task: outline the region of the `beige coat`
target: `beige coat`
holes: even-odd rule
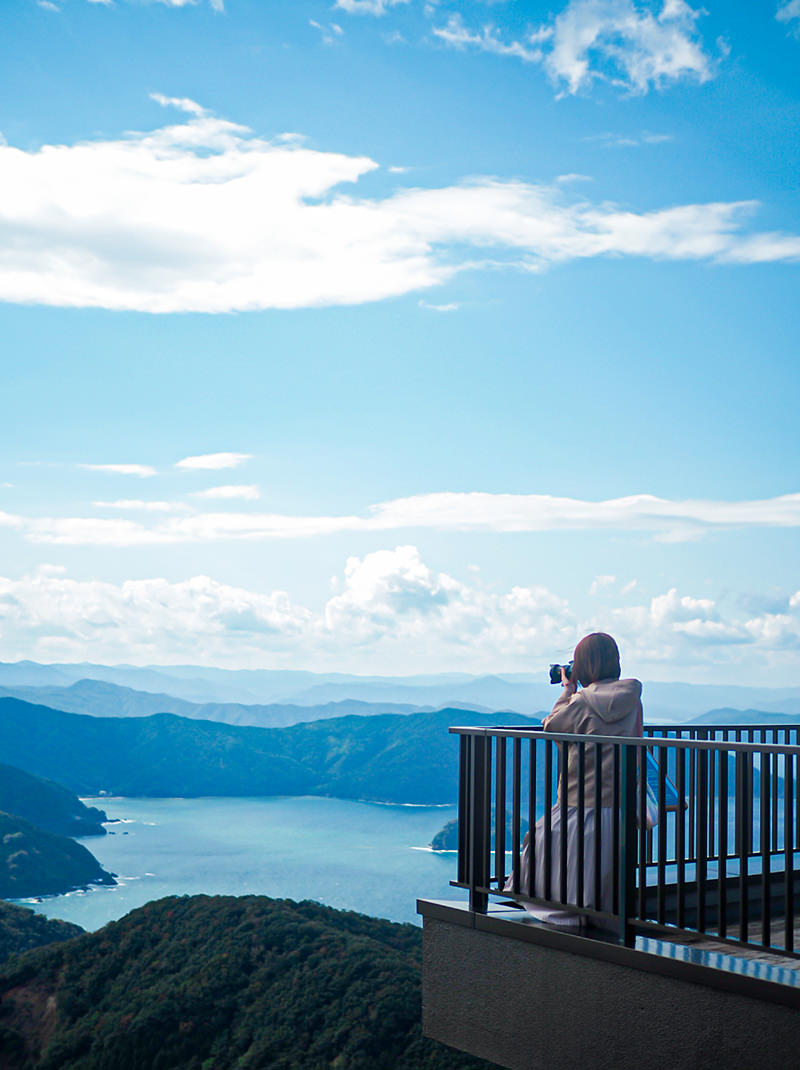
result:
[[[544,731],[590,735],[642,737],[642,724],[641,683],[634,679],[600,681],[571,694],[565,690],[556,702],[551,713],[543,722]],[[604,807],[613,805],[613,746],[603,746],[602,761],[602,803]],[[584,805],[586,809],[594,808],[595,776],[595,747],[588,744],[585,748]],[[568,771],[568,806],[578,806],[578,746],[569,746]],[[562,785],[559,780],[558,798],[561,802]]]

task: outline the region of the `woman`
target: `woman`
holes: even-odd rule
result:
[[[619,652],[615,640],[606,633],[593,633],[582,639],[575,648],[571,675],[567,677],[562,668],[562,692],[542,726],[545,732],[632,737],[642,737],[641,683],[634,679],[621,680]],[[614,748],[609,745],[601,749],[601,809],[599,814],[601,834],[601,899],[595,903],[595,746],[587,744],[584,750],[584,888],[583,907],[609,911],[612,906],[612,851],[614,822]],[[560,880],[562,775],[558,787],[558,801],[551,811],[551,877],[549,898],[577,905],[578,807],[578,746],[568,746],[567,777],[567,880],[563,895]],[[545,898],[545,875],[544,818],[540,818],[534,829],[534,896]],[[525,909],[540,920],[561,925],[576,926],[580,924],[580,915],[574,911],[550,910],[526,904]],[[531,843],[526,835],[521,855],[520,889],[528,889]],[[510,877],[504,890],[513,891],[513,882]]]

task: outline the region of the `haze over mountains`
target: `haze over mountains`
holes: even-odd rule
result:
[[[146,716],[159,711],[228,723],[279,726],[354,713],[400,713],[447,707],[490,712],[509,710],[535,716],[551,708],[557,691],[539,674],[472,675],[459,673],[401,677],[382,677],[286,670],[232,670],[195,666],[140,667],[123,665],[105,666],[88,663],[41,664],[27,661],[0,664],[0,694],[75,712],[106,716]],[[723,684],[698,684],[645,682],[645,714],[647,721],[688,720],[716,708],[749,709],[800,716],[800,688],[757,688]],[[369,703],[371,710],[356,704]]]

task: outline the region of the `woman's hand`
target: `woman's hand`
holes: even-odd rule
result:
[[[577,681],[573,680],[571,676],[569,678],[566,674],[564,667],[561,667],[562,686],[568,694],[574,694],[577,690]]]

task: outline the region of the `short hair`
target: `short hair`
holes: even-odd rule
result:
[[[599,632],[585,636],[577,645],[574,652],[574,665],[572,674],[583,687],[602,680],[619,679],[621,671],[618,646],[614,638],[605,633]]]

